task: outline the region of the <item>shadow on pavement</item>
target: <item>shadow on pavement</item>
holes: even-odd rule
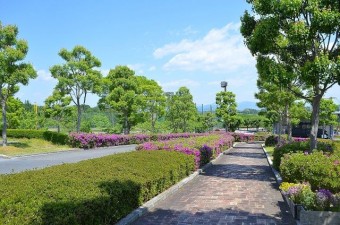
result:
[[[131,224],[138,225],[176,225],[180,224],[187,225],[213,225],[217,224],[222,225],[222,224],[229,225],[275,225],[294,225],[295,223],[292,217],[286,209],[284,202],[279,202],[277,206],[281,209],[281,213],[276,215],[268,215],[261,213],[252,213],[251,210],[247,211],[236,208],[229,208],[212,210],[208,211],[200,209],[196,209],[196,212],[186,211],[181,211],[166,209],[157,209],[146,214],[133,223]]]

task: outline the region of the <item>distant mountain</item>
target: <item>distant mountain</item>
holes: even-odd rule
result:
[[[239,102],[238,101],[237,106],[238,104],[237,109],[241,111],[245,109],[257,109],[257,110],[259,109],[256,104],[256,102],[246,101],[242,101],[244,102]]]
[[[244,101],[242,102],[238,102],[237,105],[237,110],[241,111],[245,109],[254,109],[259,110],[259,109],[256,104],[256,102]],[[217,106],[214,102],[213,104],[203,105],[203,110],[204,112],[215,111],[217,107]],[[202,105],[197,105],[197,109],[200,113],[202,110]]]

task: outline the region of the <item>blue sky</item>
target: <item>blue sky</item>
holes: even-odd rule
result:
[[[253,94],[257,91],[256,84],[257,75],[255,67],[255,61],[243,43],[243,39],[239,33],[240,18],[244,11],[250,8],[244,0],[171,0],[167,1],[153,0],[103,0],[99,1],[89,0],[38,0],[27,1],[17,0],[0,0],[0,20],[3,25],[14,24],[19,27],[19,38],[27,40],[29,47],[29,52],[25,60],[33,64],[39,75],[37,79],[30,81],[29,85],[21,88],[17,96],[22,100],[28,100],[42,105],[44,100],[50,95],[57,82],[50,76],[49,67],[63,62],[57,54],[62,47],[70,50],[76,45],[82,45],[92,52],[102,63],[101,70],[104,75],[117,65],[126,65],[135,70],[137,75],[143,75],[158,82],[162,86],[164,91],[176,91],[181,86],[188,86],[197,104],[209,104],[214,103],[216,93],[221,90],[220,81],[228,81],[228,90],[235,93],[238,102],[249,101],[256,101]],[[336,86],[330,90],[327,96],[333,96],[339,98],[340,88]],[[95,106],[98,100],[97,96],[91,96],[86,103]]]

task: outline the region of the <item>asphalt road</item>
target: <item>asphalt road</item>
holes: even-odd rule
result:
[[[51,153],[32,155],[27,156],[13,157],[8,159],[0,158],[0,174],[17,173],[22,171],[35,169],[39,169],[51,166],[56,165],[67,163],[73,163],[89,159],[97,158],[109,155],[126,152],[134,151],[136,146],[137,145],[126,145],[124,146],[118,146],[85,150],[74,150],[61,152]]]

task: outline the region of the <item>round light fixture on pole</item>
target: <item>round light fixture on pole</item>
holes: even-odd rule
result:
[[[227,88],[228,83],[226,81],[222,81],[221,83],[221,87],[224,88],[225,93]]]

